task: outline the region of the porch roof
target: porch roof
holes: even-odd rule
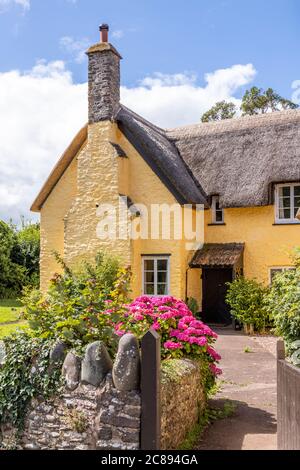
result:
[[[197,268],[213,266],[234,266],[240,259],[243,253],[244,249],[244,243],[228,243],[224,244],[220,243],[214,243],[212,244],[204,244],[203,248],[197,251],[194,256],[190,264],[190,268]]]

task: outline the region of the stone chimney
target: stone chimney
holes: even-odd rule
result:
[[[108,41],[109,26],[103,23],[100,27],[100,42],[90,47],[87,52],[88,58],[88,81],[89,89],[88,93],[89,105],[89,122],[90,124],[106,120],[112,120],[119,107],[120,97],[120,59],[123,59],[118,52]]]

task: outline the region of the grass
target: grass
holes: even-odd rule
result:
[[[20,321],[20,317],[19,317],[22,304],[18,301],[14,299],[0,299],[0,339],[11,334],[12,332],[21,327],[22,329],[27,327],[26,322]]]
[[[252,353],[253,352],[250,347],[245,347],[244,352],[245,353]]]
[[[20,323],[12,324],[0,324],[0,339],[5,338],[3,337],[8,336],[12,333],[18,329],[24,329],[28,328],[28,326],[26,322],[18,322]]]

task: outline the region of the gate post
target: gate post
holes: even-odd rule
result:
[[[142,359],[141,364],[141,400],[142,404],[141,421],[141,450],[160,450],[161,444],[161,424],[160,375],[160,369],[161,355],[160,348],[161,344],[160,337],[155,330],[150,329],[142,339],[141,346]]]

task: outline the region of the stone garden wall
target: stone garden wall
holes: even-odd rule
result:
[[[26,416],[24,433],[17,445],[13,446],[14,429],[2,425],[2,447],[7,448],[15,447],[28,450],[45,450],[49,449],[68,450],[135,450],[140,448],[141,416],[140,367],[140,354],[138,342],[133,335],[126,335],[121,338],[117,355],[113,364],[103,343],[96,342],[88,346],[82,360],[70,351],[66,356],[64,343],[58,344],[50,354],[53,365],[65,357],[62,370],[65,382],[65,386],[59,396],[50,400],[33,400]],[[186,359],[163,361],[161,369],[161,449],[177,449],[188,433],[196,424],[205,407],[205,397],[201,380],[200,368],[198,363]]]
[[[175,449],[184,441],[189,431],[191,431],[197,423],[206,406],[206,400],[202,383],[200,368],[198,363],[187,359],[181,360],[170,360],[162,364],[161,379],[161,431],[162,435],[161,448],[170,450]]]

